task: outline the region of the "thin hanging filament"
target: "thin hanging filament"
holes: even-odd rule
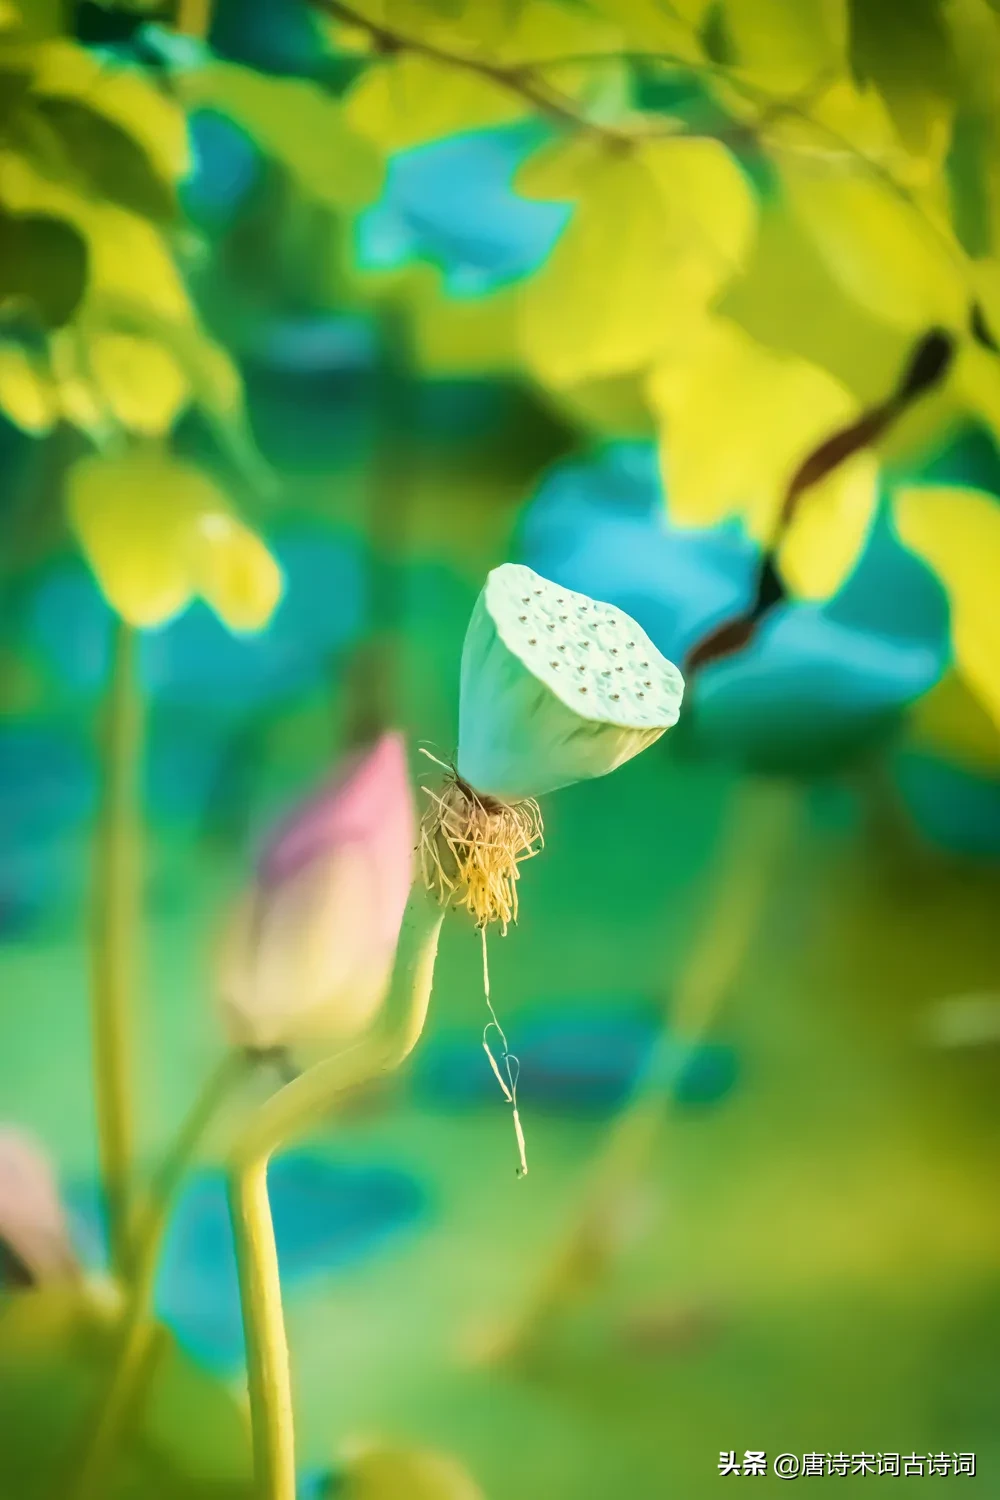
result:
[[[482,1044],[494,1074],[506,1099],[512,1106],[512,1113],[519,1158],[517,1174],[520,1178],[526,1176],[528,1171],[525,1141],[517,1106],[517,1086],[520,1065],[517,1057],[509,1052],[506,1036],[500,1024],[491,1001],[487,951],[486,924],[480,928],[482,945],[484,995],[490,1018],[484,1029]],[[487,1039],[489,1032],[495,1029],[501,1044],[501,1057],[506,1075],[506,1082]]]

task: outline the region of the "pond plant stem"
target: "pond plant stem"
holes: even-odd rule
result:
[[[267,1188],[267,1167],[272,1154],[291,1138],[316,1125],[345,1092],[399,1066],[413,1049],[423,1029],[431,992],[438,941],[444,913],[418,880],[413,887],[403,920],[392,978],[384,1005],[369,1034],[356,1045],[312,1067],[277,1092],[254,1114],[232,1158],[230,1197],[245,1335],[257,1500],[296,1500],[296,1478],[291,1373],[282,1304],[278,1260]]]
[[[70,1500],[104,1500],[110,1468],[140,1409],[158,1327],[154,1319],[153,1303],[159,1254],[169,1214],[179,1186],[219,1110],[254,1064],[244,1051],[229,1051],[210,1075],[184,1121],[172,1147],[163,1162],[145,1202],[135,1216],[132,1268],[110,1378],[67,1491]]]
[[[750,780],[737,789],[714,865],[714,875],[704,914],[657,1039],[626,1103],[588,1166],[569,1222],[535,1279],[521,1309],[478,1353],[489,1361],[513,1361],[531,1352],[561,1314],[590,1294],[607,1273],[615,1257],[621,1225],[653,1153],[685,1069],[704,1040],[745,961],[773,890],[777,868],[787,851],[796,826],[800,799],[793,787]]]
[[[103,784],[95,853],[91,991],[91,1022],[100,1169],[106,1208],[110,1266],[118,1278],[127,1278],[130,1264],[129,1229],[133,1164],[133,1013],[137,937],[141,916],[140,806],[139,787],[142,752],[142,705],[137,680],[136,637],[131,627],[120,620],[115,629],[102,753]]]

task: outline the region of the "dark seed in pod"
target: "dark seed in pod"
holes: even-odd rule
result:
[[[566,648],[567,650],[565,643],[557,645],[557,649],[561,652],[565,652]]]
[[[534,592],[536,596],[540,596],[542,592],[541,590],[536,590]]]
[[[569,618],[565,615],[560,615],[559,618],[560,622],[564,622]]]
[[[528,644],[533,646],[537,644],[537,640],[534,638],[529,638]]]
[[[601,675],[606,678],[611,676],[610,669],[602,671]]]
[[[550,667],[555,668],[559,667],[559,663],[556,659],[550,662]]]
[[[644,685],[646,688],[650,688],[652,685],[651,681],[646,681],[645,680]]]
[[[553,623],[547,624],[547,628],[550,632],[554,631],[556,627]]]
[[[641,668],[644,669],[648,669],[648,662],[643,661],[645,662],[640,663]]]
[[[518,620],[522,623],[526,622],[527,618],[527,616],[525,615],[521,615]]]
[[[580,664],[577,669],[579,673],[583,673],[587,670],[584,664]]]
[[[618,652],[618,648],[611,648],[610,653],[610,654],[615,655],[619,654]]]
[[[522,599],[522,603],[526,604],[530,602],[530,596],[523,596]]]
[[[559,597],[558,599],[557,597],[557,603],[561,605],[565,602],[563,597]]]
[[[613,702],[614,701],[619,701],[620,695],[616,693],[610,695]]]
[[[582,694],[586,694],[588,690],[585,686],[581,686],[578,691]]]
[[[619,666],[614,669],[618,672],[623,672],[623,669],[624,670],[622,666]]]
[[[584,649],[589,649],[589,641],[585,640],[580,641],[580,646]]]
[[[644,693],[640,691],[641,692],[638,692],[636,696],[640,699],[644,699]]]
[[[579,607],[579,612],[583,613],[588,611],[588,605],[583,605]]]
[[[634,641],[628,641],[626,644],[627,649],[632,649],[634,646]]]

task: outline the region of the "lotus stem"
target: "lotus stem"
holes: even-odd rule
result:
[[[130,626],[120,620],[115,631],[103,755],[103,787],[95,860],[95,906],[92,945],[91,1009],[99,1158],[107,1215],[111,1268],[120,1277],[127,1276],[130,1261],[129,1222],[134,1150],[132,1057],[136,935],[141,915],[139,781],[142,747],[142,707],[136,679],[136,638]]]
[[[104,1500],[109,1469],[141,1403],[156,1326],[153,1316],[153,1300],[159,1254],[168,1217],[179,1184],[218,1111],[252,1064],[244,1052],[228,1052],[208,1079],[183,1124],[173,1146],[162,1165],[136,1224],[133,1246],[133,1266],[112,1373],[99,1411],[88,1435],[86,1445],[69,1492],[70,1500]]]
[[[258,1110],[234,1153],[230,1183],[230,1196],[244,1324],[256,1487],[259,1500],[295,1500],[296,1482],[291,1372],[282,1305],[278,1260],[267,1189],[267,1167],[272,1154],[290,1139],[314,1126],[342,1094],[401,1064],[418,1041],[427,1015],[443,910],[417,880],[404,915],[392,978],[383,1008],[370,1033],[355,1046],[312,1067],[278,1092]]]

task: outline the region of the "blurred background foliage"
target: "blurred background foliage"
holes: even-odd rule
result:
[[[429,1033],[404,1079],[357,1100],[329,1132],[276,1164],[271,1183],[296,1374],[303,1491],[377,1500],[578,1500],[708,1494],[720,1449],[978,1451],[982,1485],[1000,1464],[995,1412],[1000,1326],[997,1147],[1000,774],[1000,10],[989,0],[185,0],[173,5],[0,0],[0,1095],[4,1119],[35,1132],[56,1161],[78,1258],[95,1275],[103,1262],[85,1017],[87,853],[97,808],[101,712],[117,615],[140,630],[147,838],[139,1125],[142,1164],[154,1163],[222,1045],[211,1004],[211,936],[266,826],[348,748],[393,723],[446,759],[455,749],[458,656],[469,610],[487,569],[508,558],[627,610],[678,663],[727,622],[753,615],[740,647],[692,674],[682,723],[641,764],[552,800],[546,856],[525,872],[521,926],[494,953],[494,988],[520,1067],[533,1174],[515,1185],[507,1126],[483,1062],[473,939],[448,927]],[[172,1222],[157,1296],[163,1335],[115,1497],[249,1494],[236,1288],[218,1164],[227,1138],[220,1124]],[[0,1312],[0,1495],[51,1495],[106,1361],[115,1297],[59,1282],[10,1295]],[[719,990],[712,1031],[652,1093],[659,1129],[621,1162],[607,1142],[688,988]],[[691,979],[707,942],[720,974]]]

